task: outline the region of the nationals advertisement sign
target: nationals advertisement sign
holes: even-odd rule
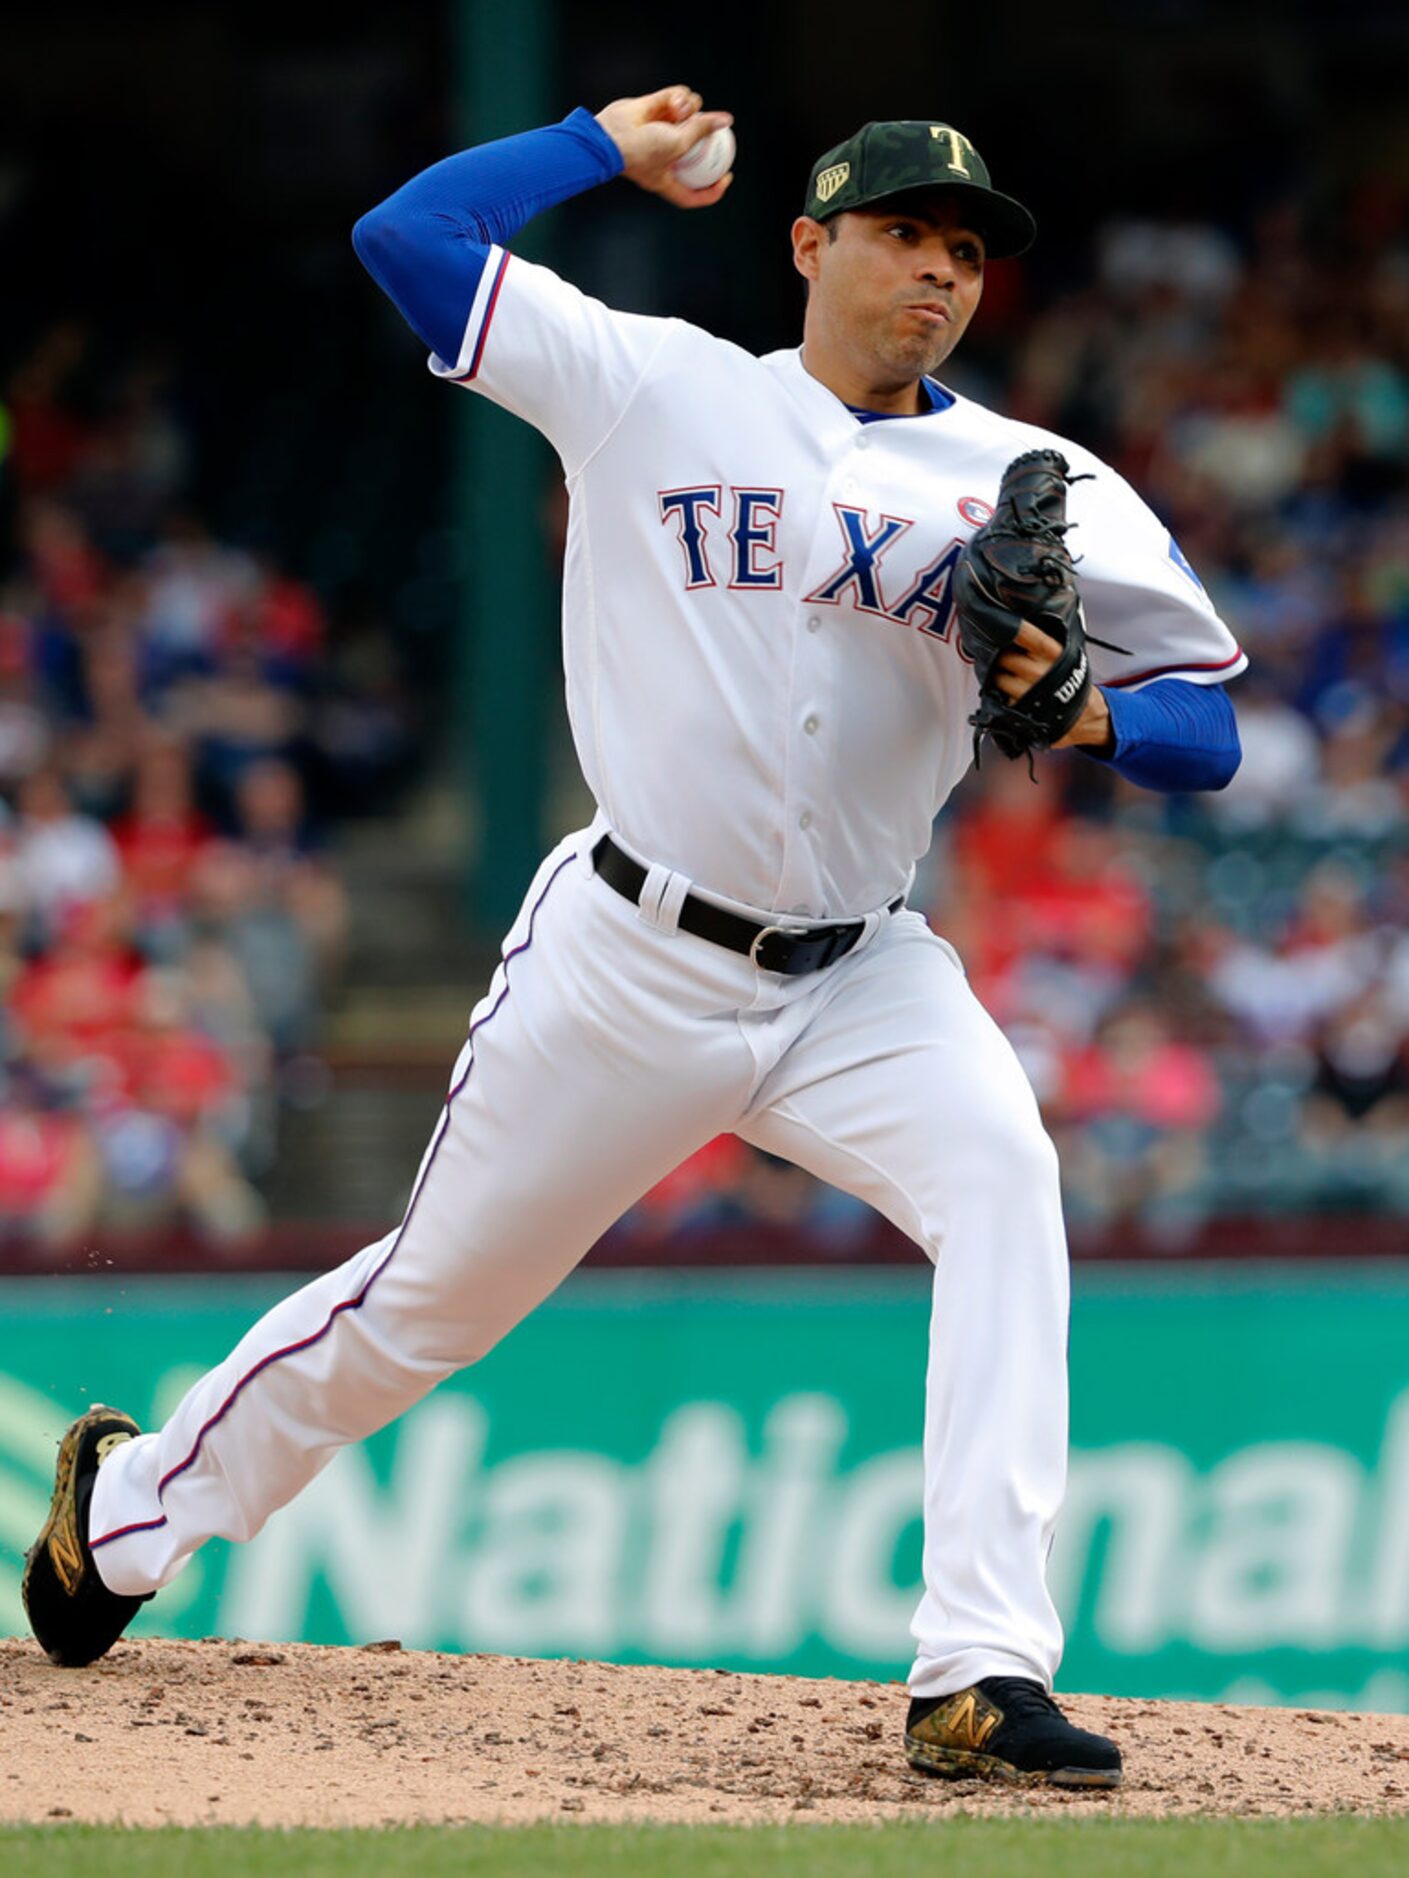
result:
[[[134,1633],[341,1642],[396,1636],[408,1647],[732,1666],[831,1675],[904,1675],[918,1587],[921,1399],[929,1289],[922,1269],[881,1274],[580,1274],[494,1353],[366,1445],[346,1451],[248,1547],[213,1544],[138,1618]],[[1382,1263],[1375,1269],[1078,1271],[1072,1326],[1073,1454],[1069,1496],[1051,1567],[1070,1637],[1058,1689],[1409,1711],[1409,1277]],[[284,1288],[275,1280],[13,1279],[0,1288],[0,1631],[21,1632],[20,1559],[46,1514],[57,1434],[92,1400],[116,1402],[150,1425]]]

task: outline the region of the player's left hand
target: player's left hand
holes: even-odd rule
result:
[[[672,165],[715,130],[733,124],[732,112],[703,110],[701,95],[685,86],[673,85],[642,97],[617,100],[596,114],[599,123],[620,149],[627,178],[683,208],[708,207],[719,201],[733,180],[733,171],[704,189],[691,188],[672,173]]]
[[[1020,627],[1016,646],[1001,657],[996,668],[996,686],[1011,700],[1019,699],[1056,661],[1062,650],[1057,640],[1025,620]],[[1093,684],[1081,716],[1071,730],[1052,747],[1062,748],[1080,745],[1108,747],[1112,739],[1109,706],[1101,689]]]

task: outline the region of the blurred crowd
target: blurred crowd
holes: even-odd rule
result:
[[[995,284],[989,344],[955,361],[954,382],[989,403],[1087,443],[1133,481],[1167,522],[1252,662],[1233,688],[1245,758],[1232,786],[1216,797],[1162,798],[1135,790],[1080,754],[1048,759],[1034,787],[1023,766],[991,762],[957,792],[916,889],[1028,1067],[1059,1145],[1073,1226],[1139,1229],[1177,1251],[1211,1214],[1409,1209],[1409,224],[1404,197],[1375,184],[1328,210],[1286,202],[1239,226],[1167,217],[1099,228],[1079,286],[1052,293],[1016,269]],[[74,394],[99,368],[91,332],[66,324],[42,334],[0,393],[0,500],[5,503],[0,605],[0,1224],[69,1247],[98,1222],[181,1218],[216,1240],[256,1230],[281,1101],[310,1057],[347,942],[346,895],[324,843],[331,819],[374,802],[405,752],[406,726],[377,658],[341,641],[319,594],[275,558],[219,540],[190,499],[192,430],[161,366],[102,367],[101,396]],[[841,1255],[871,1228],[864,1209],[732,1140],[713,1144],[641,1205],[636,1225],[682,1232],[750,1221],[800,1229]]]
[[[990,773],[944,839],[935,910],[967,950],[975,983],[1025,1058],[1062,1151],[1073,1223],[1138,1219],[1176,1244],[1210,1212],[1409,1209],[1409,202],[1378,182],[1313,216],[1294,202],[1266,210],[1237,237],[1210,224],[1121,222],[1100,230],[1091,283],[1055,303],[1026,329],[1005,402],[1016,414],[1084,438],[1136,484],[1168,523],[1252,662],[1232,688],[1245,756],[1238,776],[1220,795],[1164,801],[1129,788],[1089,761],[1053,766],[1041,792]]]
[[[19,1233],[62,1254],[89,1242],[94,1227],[183,1224],[215,1242],[237,1242],[257,1231],[265,1214],[257,1183],[273,1162],[281,1104],[316,1085],[320,1018],[342,962],[348,921],[343,886],[322,845],[329,808],[360,802],[396,752],[382,702],[350,681],[318,596],[273,559],[218,541],[189,503],[191,433],[164,372],[96,357],[92,333],[65,323],[44,333],[3,386],[0,480],[5,506],[0,588],[0,1234]]]
[[[1098,230],[1085,283],[1032,309],[1021,281],[1006,283],[1006,349],[989,349],[969,373],[958,354],[954,382],[1001,409],[1085,442],[1132,480],[1166,521],[1252,662],[1231,688],[1245,756],[1226,793],[1171,800],[1135,790],[1080,754],[1047,759],[1034,788],[1023,766],[992,761],[963,784],[942,818],[917,896],[964,956],[972,983],[1024,1059],[1061,1152],[1069,1220],[1078,1231],[1136,1223],[1146,1240],[1179,1250],[1211,1214],[1409,1209],[1409,204],[1379,183],[1316,215],[1287,202],[1238,230],[1178,219],[1115,222]],[[739,1207],[765,1218],[784,1208],[845,1238],[847,1217],[802,1180],[751,1155],[716,1149],[654,1197],[647,1211],[687,1228]]]

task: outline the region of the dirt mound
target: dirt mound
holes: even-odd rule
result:
[[[1409,1813],[1409,1718],[1064,1696],[1076,1722],[1115,1736],[1126,1754],[1127,1783],[1119,1793],[1101,1798],[928,1779],[908,1771],[899,1748],[907,1697],[900,1685],[408,1652],[393,1644],[337,1649],[214,1641],[122,1644],[89,1671],[55,1670],[31,1642],[0,1641],[0,1820],[71,1818],[102,1822],[354,1825],[547,1819],[708,1821],[863,1820],[928,1813],[1021,1813],[1076,1806],[1132,1814],[1286,1815],[1339,1810]]]

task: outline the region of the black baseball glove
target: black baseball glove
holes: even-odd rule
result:
[[[1014,459],[1002,475],[995,512],[967,543],[956,564],[953,586],[961,642],[975,669],[980,691],[979,709],[971,716],[976,763],[987,735],[1009,759],[1025,758],[1060,741],[1081,718],[1091,686],[1086,634],[1074,563],[1066,544],[1066,489],[1073,480],[1066,459],[1056,450],[1033,450]],[[1045,633],[1063,647],[1057,661],[1017,699],[1009,698],[998,686],[1002,656],[1015,646],[1024,620]]]

